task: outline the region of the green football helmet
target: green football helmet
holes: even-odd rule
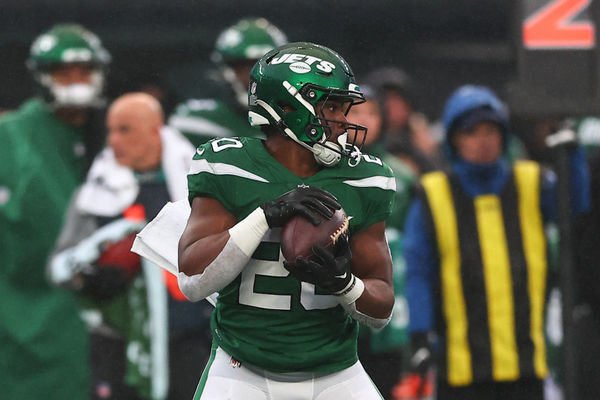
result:
[[[211,59],[220,67],[224,79],[232,88],[237,100],[243,107],[247,107],[247,83],[243,82],[236,76],[235,69],[239,64],[250,63],[248,69],[265,54],[275,48],[287,43],[287,39],[284,33],[264,18],[247,18],[241,20],[221,33],[217,39]]]
[[[97,36],[79,24],[58,24],[36,38],[31,47],[26,64],[29,69],[45,91],[49,101],[55,106],[68,106],[85,107],[98,105],[102,102],[101,97],[106,70],[110,62],[110,55],[104,48]],[[93,70],[90,84],[59,85],[51,79],[50,72],[54,69],[64,65],[83,64],[91,65]]]
[[[350,104],[346,112],[354,105],[365,101],[364,95],[356,84],[351,68],[341,56],[327,47],[307,42],[297,42],[288,44],[273,50],[262,57],[251,70],[248,94],[249,120],[252,126],[270,125],[278,128],[283,134],[311,151],[319,163],[326,166],[332,166],[338,163],[342,156],[354,157],[359,154],[366,135],[366,127],[344,121],[325,120],[321,109],[329,99]],[[337,138],[337,144],[329,140],[332,132],[329,124],[342,123],[346,128],[346,132]],[[362,137],[361,143],[357,143],[359,137]]]

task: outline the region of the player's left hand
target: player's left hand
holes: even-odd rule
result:
[[[316,245],[312,247],[313,255],[311,258],[298,257],[295,263],[290,263],[284,260],[284,266],[293,276],[302,281],[310,283],[335,294],[346,288],[352,279],[351,264],[352,253],[349,244],[347,235],[342,235],[336,245],[336,249],[335,254],[320,245]]]

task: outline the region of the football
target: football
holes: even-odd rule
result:
[[[305,218],[301,216],[296,216],[290,219],[283,228],[281,235],[281,250],[284,257],[288,262],[294,263],[298,256],[309,258],[313,255],[312,248],[314,245],[318,244],[326,248],[333,247],[341,235],[348,233],[349,220],[344,210],[340,209],[335,212],[331,219],[321,218],[321,223],[315,226]]]

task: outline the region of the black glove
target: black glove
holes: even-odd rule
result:
[[[284,267],[295,277],[301,281],[308,282],[333,293],[339,292],[348,286],[353,277],[351,270],[351,259],[352,255],[348,241],[347,235],[341,235],[336,246],[335,256],[330,250],[316,244],[312,249],[314,255],[310,258],[298,257],[294,264],[284,261]]]
[[[315,226],[319,224],[321,220],[317,214],[329,219],[333,216],[333,212],[341,208],[341,206],[333,195],[326,191],[318,188],[304,186],[300,186],[292,190],[271,201],[267,202],[260,206],[264,211],[267,222],[270,227],[283,227],[290,218],[296,215],[301,215],[307,219]]]
[[[97,300],[108,300],[117,295],[124,292],[128,287],[132,279],[125,269],[120,266],[106,265],[99,265],[95,264],[83,270],[79,275],[80,283],[80,290],[82,294],[89,296]]]
[[[140,256],[130,251],[135,237],[135,233],[133,233],[115,242],[106,242],[102,245],[103,251],[98,260],[80,273],[80,285],[82,293],[86,294],[99,300],[107,300],[125,291],[134,277],[138,274],[141,269],[141,265]]]

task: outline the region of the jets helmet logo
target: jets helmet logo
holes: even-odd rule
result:
[[[302,54],[288,53],[272,59],[271,64],[290,64],[290,70],[297,73],[306,73],[311,71],[313,65],[322,72],[329,73],[333,71],[336,67],[333,63],[311,56]]]

